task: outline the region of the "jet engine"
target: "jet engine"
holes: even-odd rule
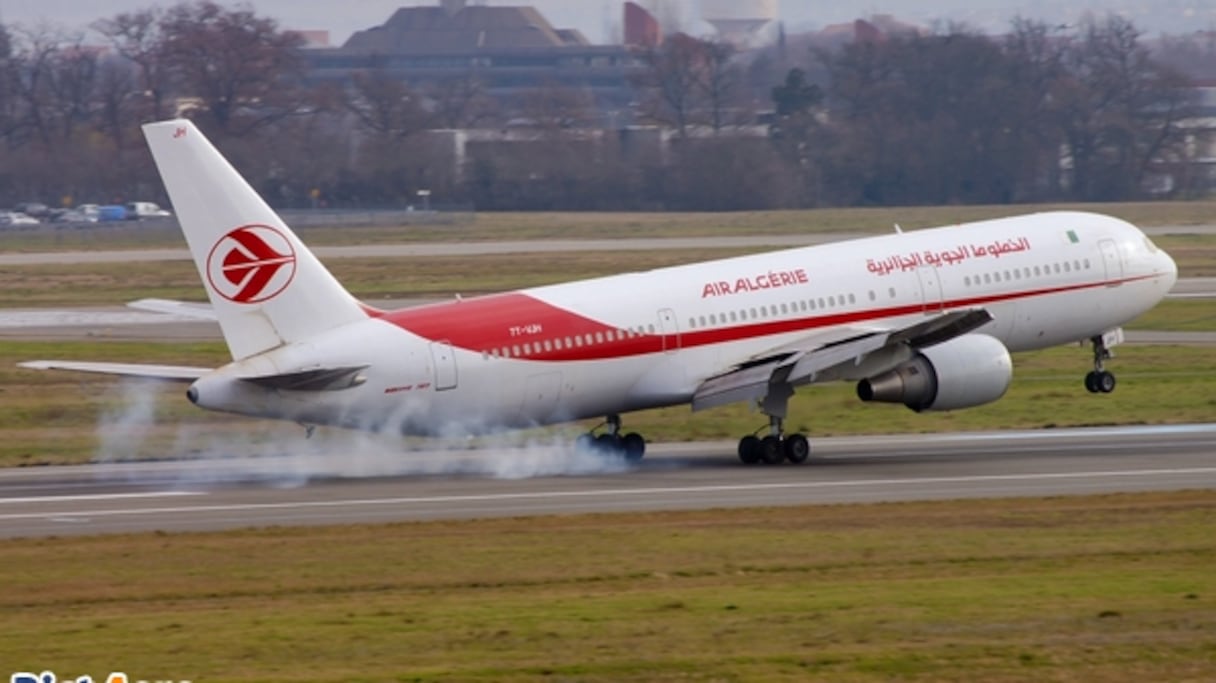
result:
[[[910,360],[892,370],[858,382],[857,391],[860,400],[903,404],[915,411],[940,411],[971,407],[993,402],[1005,393],[1012,381],[1012,362],[1008,351],[1001,342],[989,335],[969,334],[922,349]]]

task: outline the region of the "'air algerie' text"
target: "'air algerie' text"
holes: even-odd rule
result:
[[[732,295],[778,288],[795,285],[809,283],[809,278],[804,268],[785,271],[771,271],[748,278],[739,278],[733,283],[726,281],[721,281],[706,283],[703,287],[702,298]]]

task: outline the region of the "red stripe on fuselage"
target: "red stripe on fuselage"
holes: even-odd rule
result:
[[[927,307],[922,303],[756,322],[669,334],[639,333],[620,329],[555,306],[520,292],[512,292],[387,312],[368,312],[427,340],[448,342],[455,347],[477,352],[509,352],[513,358],[552,362],[600,360],[656,353],[677,348],[688,348],[841,325],[860,324],[888,318],[923,313]],[[1035,297],[1105,287],[1148,279],[1156,276],[1143,276],[1121,280],[1115,283],[1100,282],[963,298],[944,302],[943,308],[954,310]]]
[[[564,361],[595,360],[663,352],[665,339],[662,335],[629,332],[554,306],[518,291],[423,306],[385,313],[380,317],[393,324],[430,341],[446,341],[456,347],[478,352],[497,350],[510,352],[511,356],[541,361]],[[675,336],[666,340],[670,348],[675,346]]]

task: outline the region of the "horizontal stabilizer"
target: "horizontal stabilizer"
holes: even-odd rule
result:
[[[19,363],[19,367],[37,370],[63,370],[164,381],[181,382],[192,382],[213,371],[209,368],[181,366],[134,364],[97,362],[55,361],[38,360]]]
[[[252,377],[241,377],[242,380],[268,389],[298,391],[338,391],[361,385],[367,380],[361,373],[369,366],[362,366],[333,368],[319,368],[289,373]]]
[[[217,321],[217,315],[210,305],[163,299],[147,298],[127,303],[128,307],[137,310],[187,317],[202,320]]]

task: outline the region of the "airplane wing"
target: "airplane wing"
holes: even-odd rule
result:
[[[207,305],[172,300],[152,298],[146,298],[127,303],[128,307],[137,310],[183,316],[204,320],[217,321],[215,310]]]
[[[946,313],[902,329],[882,330],[855,328],[837,328],[824,334],[814,334],[760,355],[725,372],[705,380],[694,393],[692,408],[696,411],[736,402],[758,400],[768,395],[771,385],[793,386],[848,377],[850,369],[859,366],[868,358],[886,353],[892,365],[907,360],[914,349],[929,347],[973,331],[992,320],[991,314],[983,308]]]
[[[38,370],[64,370],[175,382],[193,382],[212,370],[209,368],[183,366],[157,365],[99,362],[59,361],[39,360],[19,363],[19,367]]]

